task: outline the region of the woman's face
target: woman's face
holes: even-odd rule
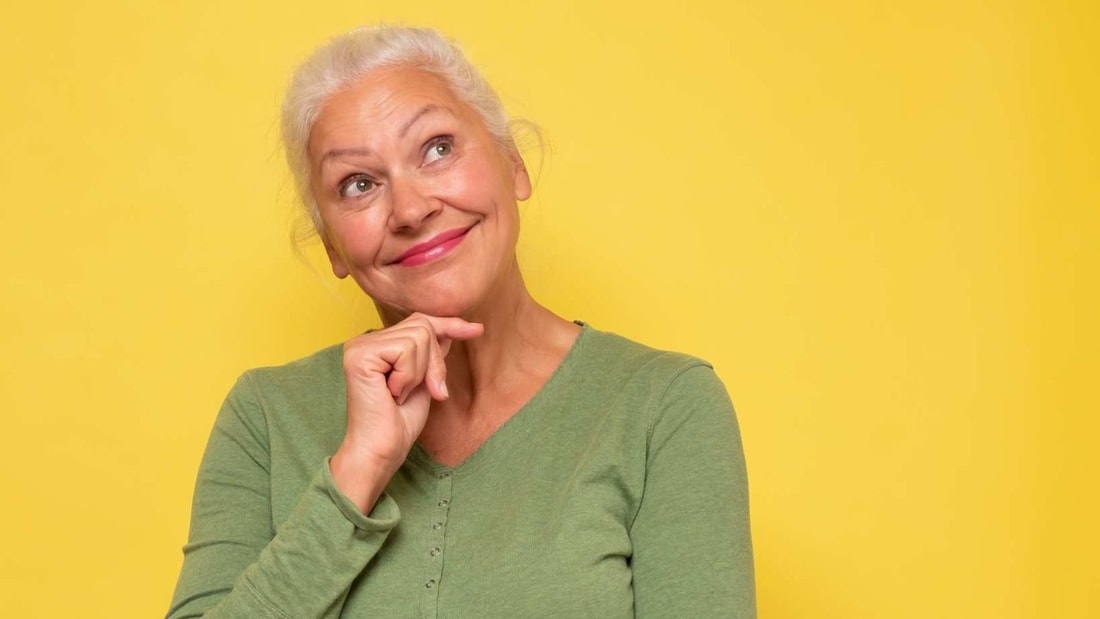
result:
[[[313,190],[325,228],[324,241],[335,275],[342,278],[350,275],[384,312],[399,316],[415,311],[442,316],[461,316],[477,310],[514,277],[518,280],[514,251],[518,235],[517,201],[530,197],[530,182],[519,155],[500,148],[475,110],[453,96],[441,78],[414,68],[390,68],[371,72],[353,86],[327,99],[312,129],[308,146]]]

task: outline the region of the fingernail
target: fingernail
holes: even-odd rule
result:
[[[445,398],[450,396],[446,385],[445,380],[440,380],[436,382],[440,392]]]

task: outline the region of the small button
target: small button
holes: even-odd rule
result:
[[[442,528],[444,523],[438,522],[435,523],[433,523],[432,528],[434,530],[438,530]]]
[[[437,582],[433,579],[431,579],[426,582],[424,586],[429,589],[433,588]]]
[[[447,499],[443,499],[439,501],[438,506],[441,507],[446,507],[449,505],[449,501]]]
[[[449,471],[443,471],[439,476],[441,479],[450,477],[452,473]]]
[[[430,556],[434,557],[438,556],[441,552],[441,549],[437,547],[430,549]]]

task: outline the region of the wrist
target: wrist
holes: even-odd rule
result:
[[[381,459],[353,448],[345,444],[339,448],[330,460],[330,470],[337,489],[359,508],[364,515],[368,514],[392,477],[399,465],[393,465],[385,459]]]

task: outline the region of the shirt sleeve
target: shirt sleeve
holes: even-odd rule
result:
[[[747,477],[739,430],[731,402],[721,382],[710,367],[698,363],[680,371],[667,387],[651,422],[647,452],[645,486],[639,509],[631,528],[633,585],[636,617],[756,617],[754,573],[749,522]]]
[[[398,506],[389,495],[383,494],[368,517],[336,488],[326,457],[288,518],[277,527],[272,521],[267,425],[248,374],[240,379],[225,400],[212,430],[197,478],[193,501],[189,539],[184,548],[184,561],[167,619],[268,617],[290,619],[339,616],[351,584],[378,551],[400,518]]]

